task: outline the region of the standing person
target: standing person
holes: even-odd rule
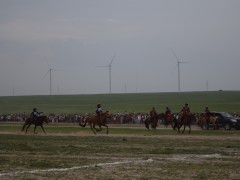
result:
[[[190,109],[187,103],[185,103],[185,105],[180,112],[181,113],[182,113],[181,120],[182,122],[184,118],[190,115]]]

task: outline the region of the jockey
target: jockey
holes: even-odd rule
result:
[[[182,113],[181,121],[183,121],[183,120],[186,116],[190,115],[190,109],[187,103],[185,103],[185,105],[180,112],[181,113]]]
[[[211,113],[208,107],[206,107],[204,111],[204,113],[206,117],[207,125],[209,125],[209,124]]]
[[[31,112],[31,116],[36,123],[37,118],[37,116],[38,118],[41,113],[42,112],[38,112],[37,109],[37,108],[33,108],[33,111]]]
[[[150,116],[151,118],[155,118],[157,115],[157,113],[154,106],[150,112]]]
[[[96,111],[96,115],[99,121],[100,118],[100,114],[103,112],[101,108],[101,104],[97,104],[97,107],[95,113]]]
[[[211,113],[208,107],[206,107],[204,113],[207,118],[209,118],[211,114]]]
[[[167,116],[167,115],[171,114],[171,111],[169,107],[166,107],[165,115]]]
[[[150,116],[151,122],[157,117],[157,113],[155,109],[155,108],[154,106],[150,112]]]

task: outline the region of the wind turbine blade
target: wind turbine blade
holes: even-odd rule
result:
[[[48,64],[49,71],[51,69],[50,65]]]
[[[63,71],[60,69],[50,69],[53,71]]]
[[[50,71],[50,68],[44,76],[43,76],[42,80],[45,78]]]
[[[183,61],[179,61],[179,63],[189,63],[191,62]]]
[[[110,67],[112,64],[113,60],[114,60],[116,55],[114,55],[109,65]]]
[[[103,66],[96,66],[98,67],[105,68],[106,67],[110,67],[107,65]]]
[[[175,57],[178,63],[180,62],[176,54],[172,48],[171,49],[171,50]]]

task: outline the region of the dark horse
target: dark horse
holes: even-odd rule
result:
[[[147,116],[144,122],[146,128],[149,130],[151,124],[151,129],[157,130],[156,129],[158,125],[158,116],[154,117]]]
[[[159,117],[162,121],[163,119],[163,124],[167,127],[168,127],[168,124],[169,126],[170,124],[173,129],[174,131],[177,126],[177,120],[174,114],[167,114],[167,115],[163,113],[161,113],[160,115],[159,113]]]
[[[80,121],[79,124],[81,127],[85,127],[86,125],[86,123],[88,123],[94,134],[95,134],[103,129],[100,127],[105,126],[107,128],[107,132],[106,132],[108,135],[108,130],[107,121],[110,117],[111,119],[111,113],[110,115],[109,111],[105,111],[107,112],[100,114],[100,115],[99,119],[96,115],[91,115],[87,117],[86,117],[84,125],[83,123],[82,125]],[[99,129],[96,129],[95,126],[98,125],[99,127]]]
[[[22,128],[22,130],[23,132],[26,126],[27,126],[26,130],[25,131],[26,134],[28,129],[33,123],[35,125],[34,129],[34,133],[36,133],[35,130],[36,132],[36,127],[39,126],[41,126],[42,129],[45,134],[46,134],[45,129],[44,131],[43,124],[44,122],[48,124],[48,120],[47,116],[40,116],[36,118],[36,120],[33,119],[33,117],[30,117],[26,119],[24,124]]]
[[[178,133],[180,134],[180,130],[183,125],[184,127],[184,128],[182,132],[183,135],[184,132],[187,125],[189,128],[189,135],[191,131],[191,122],[193,119],[194,115],[190,114],[184,114],[182,113],[178,115],[177,124],[178,129]]]

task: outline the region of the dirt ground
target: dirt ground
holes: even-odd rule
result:
[[[239,179],[240,175],[240,149],[225,146],[218,150],[213,152],[204,152],[200,154],[192,152],[191,153],[187,152],[193,148],[191,146],[185,147],[180,147],[186,149],[179,149],[179,153],[159,154],[158,153],[149,155],[144,153],[146,147],[141,147],[129,144],[129,146],[133,146],[133,148],[140,148],[144,149],[136,152],[141,152],[141,154],[119,153],[117,150],[121,143],[116,145],[110,145],[109,148],[115,148],[111,154],[98,153],[88,154],[87,157],[83,155],[74,156],[70,155],[65,158],[77,158],[80,164],[77,163],[73,166],[68,166],[61,168],[38,168],[29,170],[23,167],[21,170],[0,171],[0,179],[6,180],[11,179],[94,179],[142,179],[222,179]],[[144,135],[132,134],[92,134],[90,128],[89,131],[81,131],[74,133],[47,133],[46,135],[42,133],[37,134],[36,136],[59,137],[86,137],[90,138],[95,137],[107,137],[119,139],[123,141],[131,141],[131,139],[139,139],[145,141],[151,138],[167,141],[174,142],[202,141],[207,143],[214,142],[232,142],[240,144],[240,136],[235,135],[233,130],[230,135],[198,135],[186,134],[182,135],[176,134],[167,135],[151,134]],[[23,132],[9,132],[5,131],[0,133],[0,135],[23,135]],[[34,157],[47,158],[47,155],[43,154],[31,155]],[[5,156],[9,158],[8,154],[0,154],[0,159]],[[161,148],[170,148],[163,145],[157,145]],[[51,156],[48,158],[61,158],[57,156]],[[25,136],[31,136],[34,134],[30,133]],[[198,126],[192,129],[198,130]],[[31,156],[26,154],[26,158]],[[82,161],[86,161],[86,163],[81,163]]]

